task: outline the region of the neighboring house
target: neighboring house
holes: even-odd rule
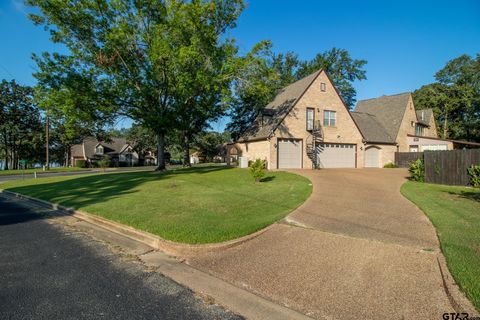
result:
[[[448,140],[443,140],[438,138],[435,120],[431,109],[421,110],[416,110],[414,104],[411,92],[358,101],[355,112],[351,113],[364,137],[364,167],[379,167],[390,162],[394,162],[394,156],[395,152],[419,152],[429,150],[449,150],[453,149],[453,143]]]
[[[82,143],[72,146],[71,151],[71,162],[73,166],[76,166],[78,160],[84,160],[89,164],[93,164],[102,159],[103,157],[108,156],[113,166],[131,166],[138,165],[139,161],[139,155],[129,143],[123,138],[112,138],[111,141],[99,141],[92,137],[84,139]]]
[[[451,150],[454,146],[453,141],[438,138],[434,116],[431,110],[415,110],[412,95],[408,93],[359,101],[355,113],[349,111],[326,72],[320,70],[282,89],[273,100],[264,108],[251,127],[239,140],[228,145],[227,161],[239,157],[247,157],[249,161],[258,158],[266,160],[268,169],[285,168],[347,168],[382,167],[387,163],[394,162],[394,155],[396,151],[404,152],[430,150]]]

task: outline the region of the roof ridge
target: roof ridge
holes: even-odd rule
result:
[[[401,95],[412,94],[412,92],[410,91],[406,92],[394,94],[386,95],[385,94],[378,97],[371,98],[359,100],[358,103],[363,102],[361,101],[366,101],[378,99],[388,97],[398,96]]]

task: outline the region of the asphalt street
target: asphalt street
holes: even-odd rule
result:
[[[37,173],[37,178],[43,178],[61,176],[81,175],[98,173],[102,173],[103,171],[102,169],[88,170],[81,171],[49,172],[43,172],[40,168]],[[0,183],[2,182],[15,180],[30,179],[34,178],[34,173],[27,173],[23,174],[21,170],[19,170],[19,174],[11,175],[0,175]],[[126,172],[135,171],[145,171],[152,170],[156,167],[125,167],[123,168],[117,168],[114,170],[107,170],[107,172],[112,173]]]
[[[241,318],[204,299],[159,273],[147,269],[137,261],[127,258],[112,250],[106,245],[82,233],[72,230],[53,222],[48,216],[43,216],[41,209],[28,206],[25,202],[0,195],[0,319],[239,319]]]

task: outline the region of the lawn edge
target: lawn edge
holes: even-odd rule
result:
[[[59,211],[59,215],[68,215],[86,221],[95,225],[126,237],[148,245],[154,249],[163,251],[168,254],[175,256],[186,257],[202,254],[214,251],[227,249],[239,245],[257,237],[270,229],[277,221],[265,227],[250,234],[234,239],[216,243],[196,244],[192,244],[176,242],[164,239],[159,236],[143,231],[134,228],[102,217],[54,203],[22,194],[3,189],[0,189],[0,194],[4,194],[33,202],[47,208]]]
[[[440,250],[437,256],[437,260],[443,284],[444,290],[452,306],[457,313],[467,312],[471,316],[476,316],[480,310],[477,310],[473,303],[470,300],[457,282],[453,274],[451,274],[447,259],[443,252],[442,243],[435,225],[429,216],[417,203],[412,200],[403,192],[402,188],[406,183],[413,182],[411,181],[405,181],[400,187],[400,194],[407,200],[416,206],[427,218],[432,226],[435,230],[435,234],[440,245]]]

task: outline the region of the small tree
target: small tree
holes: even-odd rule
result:
[[[250,168],[250,172],[256,183],[260,182],[261,180],[265,175],[265,161],[260,159],[256,159],[251,165]]]
[[[416,161],[412,162],[409,168],[410,175],[412,180],[420,182],[424,182],[425,178],[425,170],[424,163],[423,159],[417,159]]]
[[[106,167],[107,169],[110,165],[110,160],[108,156],[104,156],[98,163],[99,167],[103,169],[104,173],[106,171]]]

